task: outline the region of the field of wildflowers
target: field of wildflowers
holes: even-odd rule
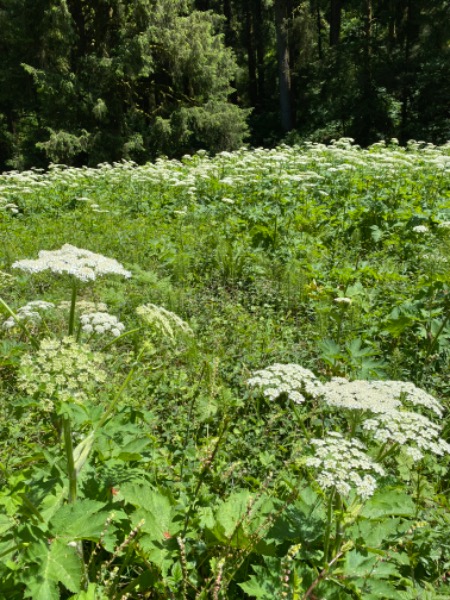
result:
[[[443,600],[450,597],[449,423],[450,285],[450,145],[380,143],[363,150],[343,138],[328,146],[314,144],[209,155],[202,151],[179,162],[164,159],[142,166],[127,162],[81,169],[52,165],[49,171],[8,172],[0,175],[0,478],[0,588],[7,598],[98,600],[136,598],[196,600],[281,599]]]

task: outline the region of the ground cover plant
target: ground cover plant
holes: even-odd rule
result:
[[[344,138],[328,146],[313,144],[220,154],[212,158],[203,152],[175,161],[162,159],[141,167],[129,162],[78,169],[53,164],[49,171],[9,172],[0,176],[0,429],[0,588],[7,598],[64,599],[172,598],[177,599],[436,599],[449,597],[450,548],[448,403],[450,207],[450,146],[378,144],[363,150]]]

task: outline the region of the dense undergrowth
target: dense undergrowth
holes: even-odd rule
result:
[[[330,146],[314,145],[184,157],[181,162],[162,160],[141,167],[128,162],[76,170],[54,164],[49,171],[0,174],[1,401],[0,588],[10,598],[130,598],[389,599],[448,598],[450,562],[448,492],[448,363],[450,344],[450,147],[411,143],[405,148],[377,144],[364,151],[343,139]]]

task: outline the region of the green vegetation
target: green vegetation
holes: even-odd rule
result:
[[[266,150],[222,152],[211,158],[203,150],[180,161],[164,159],[141,166],[129,161],[78,169],[55,164],[47,171],[6,172],[0,176],[0,590],[11,600],[210,599],[444,600],[450,596],[448,576],[450,561],[448,366],[450,347],[450,145],[378,143],[363,150],[345,138],[330,145],[310,144]]]

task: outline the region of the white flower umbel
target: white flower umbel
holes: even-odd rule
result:
[[[423,452],[430,452],[436,455],[441,456],[450,452],[450,445],[439,437],[441,428],[432,422],[426,417],[420,414],[404,411],[393,410],[386,414],[377,414],[373,418],[365,420],[363,424],[363,429],[371,434],[374,439],[383,444],[387,443],[400,444],[408,455],[412,457],[414,461],[420,460],[423,456]]]
[[[372,496],[377,486],[376,480],[372,474],[384,475],[384,469],[364,453],[365,447],[358,439],[347,440],[339,432],[331,432],[323,439],[312,439],[310,443],[314,450],[314,456],[308,457],[305,462],[306,466],[315,468],[318,472],[316,480],[321,489],[335,488],[338,493],[345,497],[353,488],[363,500]]]
[[[94,352],[85,344],[78,344],[73,337],[66,337],[61,340],[46,338],[42,341],[36,354],[27,354],[22,357],[18,375],[18,387],[31,395],[37,395],[48,403],[57,400],[68,402],[83,403],[98,386],[104,384],[106,380],[106,373],[103,369],[104,357],[99,353]]]
[[[100,302],[93,302],[84,300],[80,300],[76,302],[76,310],[81,314],[93,312],[108,312],[108,307],[106,303]],[[63,301],[58,304],[58,309],[65,310],[70,310],[71,306],[71,303],[67,301]]]
[[[193,332],[187,323],[181,319],[178,315],[159,306],[150,303],[145,305],[140,306],[136,309],[136,313],[141,317],[144,322],[152,327],[164,337],[174,341],[177,333],[181,333],[185,335],[192,336]]]
[[[65,244],[59,250],[49,251],[43,250],[39,252],[38,259],[34,260],[28,259],[17,261],[11,266],[30,273],[37,273],[49,270],[54,273],[71,275],[77,279],[85,282],[94,280],[99,276],[110,274],[115,274],[123,276],[127,278],[131,277],[131,273],[125,269],[118,261],[92,252],[88,250],[78,248],[69,244]]]
[[[428,232],[428,227],[424,225],[417,225],[412,228],[412,231],[419,234]]]
[[[387,413],[398,408],[403,405],[421,406],[430,410],[440,417],[443,413],[443,408],[435,398],[410,382],[392,381],[367,381],[363,380],[349,381],[344,378],[334,378],[329,382],[323,385],[324,401],[330,406],[355,410],[366,410],[376,413]]]
[[[300,404],[305,401],[305,397],[316,398],[323,394],[323,387],[321,383],[311,371],[296,364],[281,364],[277,363],[262,370],[255,371],[250,379],[247,380],[247,384],[252,387],[257,387],[261,389],[264,396],[272,400],[274,400],[284,394],[296,404]]]
[[[32,301],[21,307],[15,312],[16,318],[12,317],[12,316],[3,322],[2,329],[11,329],[18,325],[17,321],[26,322],[30,322],[34,324],[39,324],[42,319],[41,313],[55,308],[54,303],[43,301],[37,300],[39,301]]]
[[[118,318],[106,312],[93,312],[80,315],[81,330],[86,333],[91,334],[110,334],[116,337],[120,336],[125,328],[124,324],[119,321]]]

